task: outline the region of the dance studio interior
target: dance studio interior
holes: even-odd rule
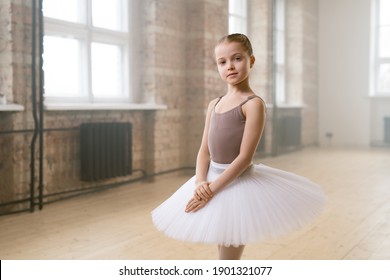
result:
[[[195,174],[196,160],[202,137],[207,107],[210,101],[226,93],[227,88],[218,73],[214,52],[218,40],[226,34],[241,33],[250,37],[256,61],[250,75],[251,89],[266,102],[266,123],[253,161],[304,176],[322,187],[326,196],[325,209],[312,223],[288,235],[247,245],[241,259],[250,260],[390,260],[390,0],[90,0],[0,0],[0,260],[217,260],[216,246],[173,240],[154,227],[150,213]]]

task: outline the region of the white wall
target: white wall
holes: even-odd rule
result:
[[[324,136],[328,132],[333,133],[331,146],[369,146],[371,139],[370,107],[369,88],[369,59],[370,37],[370,0],[319,0],[319,28],[318,32],[319,42],[319,143],[324,146],[328,144],[328,139]]]

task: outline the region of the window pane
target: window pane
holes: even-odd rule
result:
[[[97,27],[114,30],[121,31],[125,31],[127,30],[123,14],[125,10],[125,3],[121,0],[110,0],[110,5],[107,5],[107,0],[92,0],[92,17],[93,25]]]
[[[285,35],[283,31],[276,31],[276,37],[277,35],[276,42],[276,62],[279,64],[284,64],[285,60],[285,46],[284,37]]]
[[[282,104],[286,102],[285,85],[285,76],[284,69],[283,65],[278,65],[276,69],[276,79],[275,83],[276,87],[276,100],[278,104]]]
[[[390,24],[390,0],[381,0],[380,3],[380,23],[381,25]]]
[[[81,94],[80,85],[80,68],[79,64],[80,58],[80,45],[79,41],[72,39],[49,36],[44,36],[44,52],[43,56],[44,62],[43,66],[45,78],[45,94],[57,96],[72,96]]]
[[[232,16],[230,16],[229,19],[229,34],[235,33],[239,33],[246,34],[246,26],[247,22],[245,19]]]
[[[246,0],[229,0],[229,13],[231,14],[238,15],[244,17],[248,16],[247,15]]]
[[[43,8],[44,16],[62,20],[73,22],[83,22],[82,12],[83,10],[83,1],[77,0],[43,0]]]
[[[121,96],[121,82],[122,80],[121,75],[122,71],[121,62],[121,51],[119,46],[106,44],[96,43],[92,43],[92,91],[94,96]]]
[[[384,93],[384,92],[389,93],[390,93],[390,64],[381,64],[379,68],[378,87],[378,91]]]
[[[379,56],[382,57],[390,57],[390,26],[386,27],[384,27],[380,28],[379,34]]]
[[[276,29],[280,30],[284,30],[285,28],[285,22],[284,24],[285,18],[285,11],[284,0],[278,0],[276,3]]]

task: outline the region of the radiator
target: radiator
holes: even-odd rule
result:
[[[120,176],[130,175],[132,171],[132,126],[130,123],[85,123],[80,125],[80,149],[81,171],[81,180],[86,181],[94,181],[112,178]]]
[[[390,143],[390,117],[384,117],[384,142],[386,143]]]
[[[279,124],[279,144],[282,146],[297,146],[301,145],[301,117],[299,116],[287,116],[281,118]]]

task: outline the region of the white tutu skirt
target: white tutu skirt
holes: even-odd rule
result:
[[[194,195],[195,185],[195,177],[191,178],[184,184],[168,199],[152,211],[152,219],[156,228],[172,238],[179,240],[199,243],[216,244],[228,246],[237,246],[277,237],[299,229],[306,225],[321,213],[326,200],[321,187],[307,179],[298,175],[261,164],[253,165],[240,176],[219,192],[201,209],[196,212],[185,213],[185,209],[188,202]],[[207,177],[207,181],[211,182],[217,179],[220,174],[230,165],[211,162]]]

